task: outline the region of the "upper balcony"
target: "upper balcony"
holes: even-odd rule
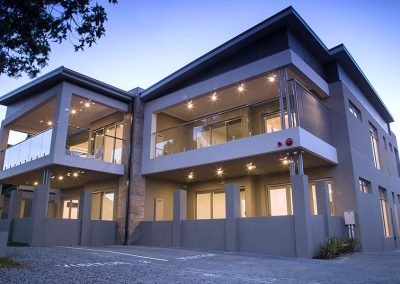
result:
[[[269,152],[285,151],[290,148],[298,148],[311,151],[318,156],[335,163],[337,158],[332,139],[331,132],[330,112],[328,108],[318,96],[310,91],[311,85],[297,76],[295,72],[289,69],[285,73],[283,69],[270,72],[209,93],[205,94],[158,111],[153,114],[154,131],[152,134],[150,160],[144,160],[144,173],[154,173],[177,168],[188,167],[249,156],[259,155]],[[278,141],[284,141],[285,137],[296,138],[291,147],[277,146]],[[324,148],[328,150],[328,155],[324,158]],[[322,146],[317,150],[316,145]]]
[[[59,171],[68,172],[78,169],[116,175],[124,175],[124,157],[129,149],[130,116],[127,115],[128,105],[90,92],[86,93],[83,89],[78,88],[80,92],[76,91],[54,95],[40,101],[40,97],[33,105],[23,108],[18,115],[12,114],[4,120],[1,139],[2,143],[0,179],[4,182],[10,177],[21,175],[51,166],[57,166]],[[75,86],[65,83],[72,88]]]

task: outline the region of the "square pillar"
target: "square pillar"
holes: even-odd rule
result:
[[[11,193],[10,201],[8,209],[8,219],[20,218],[20,214],[23,196],[23,192],[19,190],[12,190]]]
[[[181,229],[182,221],[187,219],[187,192],[184,190],[177,190],[174,192],[173,205],[173,246],[176,247],[181,247],[182,245]]]
[[[330,208],[329,191],[328,182],[326,181],[317,181],[315,185],[316,190],[317,206],[317,211],[318,215],[324,215],[325,217],[325,221],[327,236],[330,237],[332,236],[330,223],[331,221],[331,212]]]
[[[30,246],[42,246],[43,242],[45,227],[45,222],[47,217],[49,197],[49,185],[41,185],[36,187],[34,191],[32,208],[31,217],[31,228],[32,236]]]
[[[237,218],[240,218],[240,184],[226,184],[225,187],[226,209],[226,251],[238,251],[237,230]]]
[[[80,245],[85,246],[90,245],[91,218],[92,200],[92,192],[88,190],[83,189],[81,192],[80,196],[79,207],[79,218],[81,222],[81,228]]]
[[[312,231],[311,217],[310,206],[310,199],[308,181],[308,175],[292,175],[291,178],[292,191],[293,207],[293,214],[295,234],[296,249],[296,253],[298,257],[307,258],[312,258],[313,254]]]

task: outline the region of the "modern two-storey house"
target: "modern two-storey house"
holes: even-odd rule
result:
[[[30,223],[32,233],[45,223],[41,246],[61,242],[50,226],[76,226],[74,244],[125,243],[145,245],[187,247],[305,257],[316,256],[321,243],[329,237],[355,235],[365,251],[393,250],[398,248],[400,188],[398,145],[390,127],[393,118],[361,70],[343,45],[328,49],[293,8],[289,7],[213,50],[145,90],[123,91],[64,68],[55,71],[1,98],[0,103],[9,107],[2,125],[3,170],[0,174],[2,183],[12,189],[10,199],[3,193],[8,219],[14,226],[10,238],[17,240]],[[11,130],[27,134],[24,141],[14,145],[7,139]],[[354,225],[345,226],[344,214],[354,217]],[[42,221],[34,221],[38,213]]]

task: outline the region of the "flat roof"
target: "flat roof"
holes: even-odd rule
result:
[[[128,92],[105,83],[62,66],[44,75],[39,77],[24,85],[0,97],[0,104],[6,106],[19,100],[31,96],[44,89],[50,88],[52,86],[63,81],[67,81],[94,91],[100,92],[116,99],[126,101],[130,101],[134,95]]]

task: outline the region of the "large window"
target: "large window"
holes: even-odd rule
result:
[[[315,182],[311,182],[309,187],[310,201],[310,206],[311,214],[316,215],[318,215],[318,211],[317,192]],[[330,213],[333,217],[334,213],[333,186],[333,180],[329,179],[330,180],[326,180],[328,184],[329,203],[330,209]]]
[[[390,164],[391,164],[389,152],[387,142],[385,137],[383,137],[384,145],[385,152],[386,156],[386,161],[388,168],[388,173],[391,177],[391,168]]]
[[[198,149],[208,147],[212,145],[216,145],[243,138],[242,137],[242,118],[236,118],[231,120],[223,121],[208,125],[204,126],[198,126],[193,128],[193,140],[195,143],[195,148]],[[159,146],[157,144],[157,149]]]
[[[291,188],[288,184],[283,186],[267,187],[267,192],[268,216],[277,216],[292,215],[293,213],[292,199]]]
[[[379,170],[381,170],[381,163],[379,147],[378,136],[377,130],[371,123],[370,126],[370,137],[372,149],[373,156],[374,162],[375,167]]]
[[[62,215],[64,219],[77,219],[78,217],[79,199],[77,198],[66,198],[64,199],[63,200],[63,210]]]
[[[85,158],[95,159],[117,164],[121,164],[123,141],[123,123],[117,122],[101,128],[91,131],[73,126],[70,125],[68,130],[67,149],[68,154]]]
[[[383,229],[385,237],[390,237],[391,235],[391,226],[390,213],[387,198],[387,193],[385,188],[379,187],[380,202],[382,219],[383,225]]]
[[[396,224],[397,232],[397,236],[400,236],[400,226],[399,222],[398,207],[397,202],[395,196],[396,195],[392,192],[393,211],[395,224]],[[399,198],[399,195],[396,196]]]
[[[397,148],[394,148],[394,153],[397,166],[398,175],[400,176],[400,162],[399,153]]]
[[[371,186],[370,182],[364,179],[360,178],[359,179],[359,187],[361,192],[366,193],[371,193]]]
[[[222,190],[214,190],[216,191],[198,192],[196,195],[196,219],[200,220],[201,219],[219,219],[226,218],[226,209],[225,192]],[[245,192],[243,187],[240,192],[240,207],[241,217],[246,217],[245,210]]]
[[[114,192],[108,191],[103,191],[99,192],[95,192],[93,193],[92,202],[92,210],[91,214],[93,220],[108,220],[110,221],[114,219]]]

